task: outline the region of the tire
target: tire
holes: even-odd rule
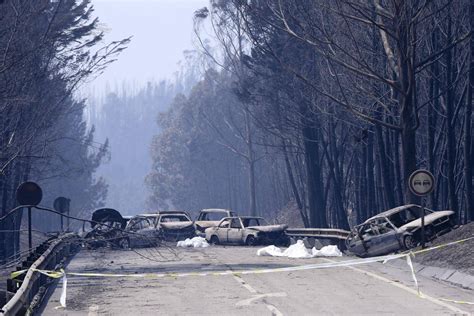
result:
[[[414,248],[418,245],[418,243],[413,235],[406,235],[403,239],[403,244],[406,250],[408,250]]]
[[[257,244],[257,240],[254,235],[249,235],[246,240],[245,244],[248,246],[255,246]]]
[[[278,244],[283,247],[289,247],[291,244],[290,238],[288,237],[286,238],[282,238]]]
[[[219,245],[220,241],[219,243],[219,239],[216,235],[212,235],[210,239],[210,243],[213,245]]]
[[[120,240],[119,245],[122,249],[126,249],[127,250],[131,249],[130,244],[130,240],[128,238],[124,238]]]

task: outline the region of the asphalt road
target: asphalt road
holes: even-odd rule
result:
[[[67,288],[67,309],[60,308],[59,299],[62,289],[60,282],[42,311],[44,315],[378,315],[385,314],[408,315],[447,315],[474,314],[474,305],[451,303],[443,300],[474,301],[474,292],[419,276],[418,280],[424,297],[419,297],[408,269],[376,263],[351,267],[258,274],[233,274],[222,276],[181,276],[172,274],[164,278],[102,277],[69,277]],[[292,259],[255,256],[258,247],[228,247],[216,246],[203,249],[175,249],[166,250],[161,248],[141,249],[137,252],[113,250],[80,251],[67,267],[67,272],[109,273],[122,274],[208,272],[275,268],[353,259],[349,257],[335,258]]]

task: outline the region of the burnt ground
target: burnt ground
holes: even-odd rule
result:
[[[416,255],[415,261],[424,265],[454,269],[474,276],[474,239],[472,239],[462,243],[441,248],[424,254]],[[453,231],[434,240],[430,246],[435,246],[459,240],[465,239],[470,237],[474,237],[474,222],[461,226]]]

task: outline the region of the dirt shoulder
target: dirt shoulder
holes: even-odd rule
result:
[[[454,269],[474,276],[474,239],[472,239],[458,244],[445,247],[415,256],[415,261],[424,265]],[[474,222],[461,226],[453,231],[434,240],[430,246],[442,245],[447,243],[472,237],[474,237]]]

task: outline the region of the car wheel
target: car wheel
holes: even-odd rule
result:
[[[291,241],[289,237],[285,237],[287,238],[282,238],[280,242],[278,243],[283,247],[289,247],[291,245]]]
[[[413,235],[406,235],[403,240],[403,243],[406,250],[414,248],[418,245],[418,243]]]
[[[210,242],[213,245],[218,245],[219,243],[219,238],[215,235],[213,235],[212,237],[211,235]]]
[[[128,238],[124,238],[120,240],[119,244],[122,249],[128,249],[132,248],[130,246],[130,242]]]
[[[257,242],[256,238],[252,235],[249,235],[246,240],[246,245],[249,246],[255,246]]]

